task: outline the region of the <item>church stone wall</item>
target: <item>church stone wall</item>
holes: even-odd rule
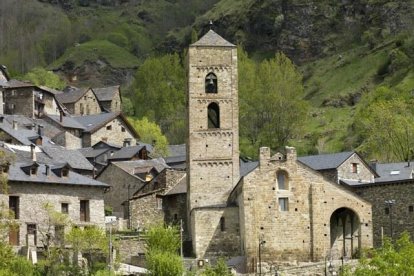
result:
[[[248,267],[252,267],[252,262],[258,259],[259,238],[266,242],[262,248],[262,259],[266,261],[296,260],[301,261],[317,261],[333,254],[331,249],[330,222],[332,214],[337,210],[344,207],[349,209],[356,213],[361,222],[360,233],[360,244],[356,241],[359,237],[354,237],[354,251],[359,247],[372,247],[372,228],[371,205],[351,192],[332,182],[328,182],[322,175],[296,162],[296,151],[292,148],[288,148],[288,153],[285,160],[271,160],[269,148],[261,148],[260,166],[242,180],[243,189],[238,198],[238,205],[242,205],[240,217],[245,217],[241,224],[242,246],[248,261]],[[275,173],[280,170],[285,171],[288,177],[288,190],[279,190]],[[281,211],[279,207],[279,198],[288,198],[288,211]]]

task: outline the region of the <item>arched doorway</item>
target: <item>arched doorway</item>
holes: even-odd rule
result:
[[[331,258],[338,259],[342,257],[349,258],[354,258],[358,252],[360,245],[360,221],[358,216],[353,210],[346,208],[339,208],[332,213],[330,220],[330,226],[331,248]]]

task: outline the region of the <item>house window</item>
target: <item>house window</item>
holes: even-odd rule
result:
[[[30,174],[32,175],[36,175],[37,173],[37,167],[36,166],[32,166],[30,169]]]
[[[90,220],[89,204],[89,200],[80,200],[80,221],[87,222],[91,221]]]
[[[208,127],[209,129],[214,128],[220,128],[220,113],[218,104],[213,102],[214,103],[210,103],[208,107]]]
[[[351,163],[351,172],[354,173],[359,173],[359,164],[357,163]]]
[[[67,168],[62,168],[62,177],[68,177],[69,171],[69,169]]]
[[[84,115],[84,108],[83,103],[80,103],[80,114],[83,115]]]
[[[112,130],[112,125],[109,125],[107,126],[106,127],[107,130]]]
[[[13,212],[14,216],[14,219],[19,219],[19,197],[17,196],[9,196],[9,210]]]
[[[414,206],[410,205],[408,209],[410,213],[414,212]]]
[[[11,92],[11,96],[16,96],[16,90],[12,90]]]
[[[121,132],[125,132],[126,131],[124,127],[121,127]]]
[[[279,211],[288,211],[288,198],[279,198]]]
[[[161,197],[157,197],[156,200],[157,209],[161,210],[162,208],[162,198]]]
[[[390,211],[388,207],[386,207],[385,210],[385,214],[387,214],[388,215]]]
[[[61,212],[64,214],[68,214],[69,212],[69,204],[67,203],[61,203]]]
[[[208,93],[217,93],[217,78],[215,74],[214,73],[210,73],[206,76],[205,81],[205,92]]]
[[[226,218],[222,217],[220,219],[220,229],[222,232],[225,231],[225,219]]]
[[[287,190],[288,188],[288,181],[287,177],[286,172],[280,171],[277,172],[277,177],[278,189],[281,190]]]
[[[33,235],[34,246],[35,244],[36,246],[37,239],[36,237],[37,233],[37,229],[36,224],[28,224],[27,227],[27,235]]]
[[[20,242],[19,243],[20,239],[19,237],[20,235],[19,226],[17,225],[13,226],[10,226],[9,231],[9,244],[13,246],[18,246]]]

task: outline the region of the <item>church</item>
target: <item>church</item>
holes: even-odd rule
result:
[[[245,175],[240,174],[237,47],[211,30],[188,48],[188,99],[187,184],[187,230],[192,243],[192,253],[198,259],[215,258],[219,256],[234,257],[242,257],[245,272],[255,272],[259,262],[270,264],[286,261],[319,261],[344,257],[349,258],[356,257],[361,248],[372,248],[372,206],[349,189],[330,179],[298,159],[295,148],[286,147],[285,152],[272,155],[270,149],[265,147],[261,148],[258,166]],[[353,162],[349,164],[349,170],[353,169],[357,163]]]

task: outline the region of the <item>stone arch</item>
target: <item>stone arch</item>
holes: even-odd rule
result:
[[[205,92],[208,93],[217,93],[218,91],[217,80],[217,76],[212,72],[211,72],[207,74],[205,80]]]
[[[276,173],[276,179],[278,190],[289,190],[289,176],[287,171],[283,170],[277,170]]]
[[[215,102],[213,102],[209,104],[207,109],[208,109],[207,113],[208,117],[208,127],[209,129],[216,128],[220,128],[220,110],[219,105]]]
[[[350,258],[355,258],[360,248],[361,240],[360,219],[357,213],[353,210],[346,207],[342,207],[335,210],[332,214],[330,218],[330,252],[331,258],[338,259],[342,257],[352,259]]]

